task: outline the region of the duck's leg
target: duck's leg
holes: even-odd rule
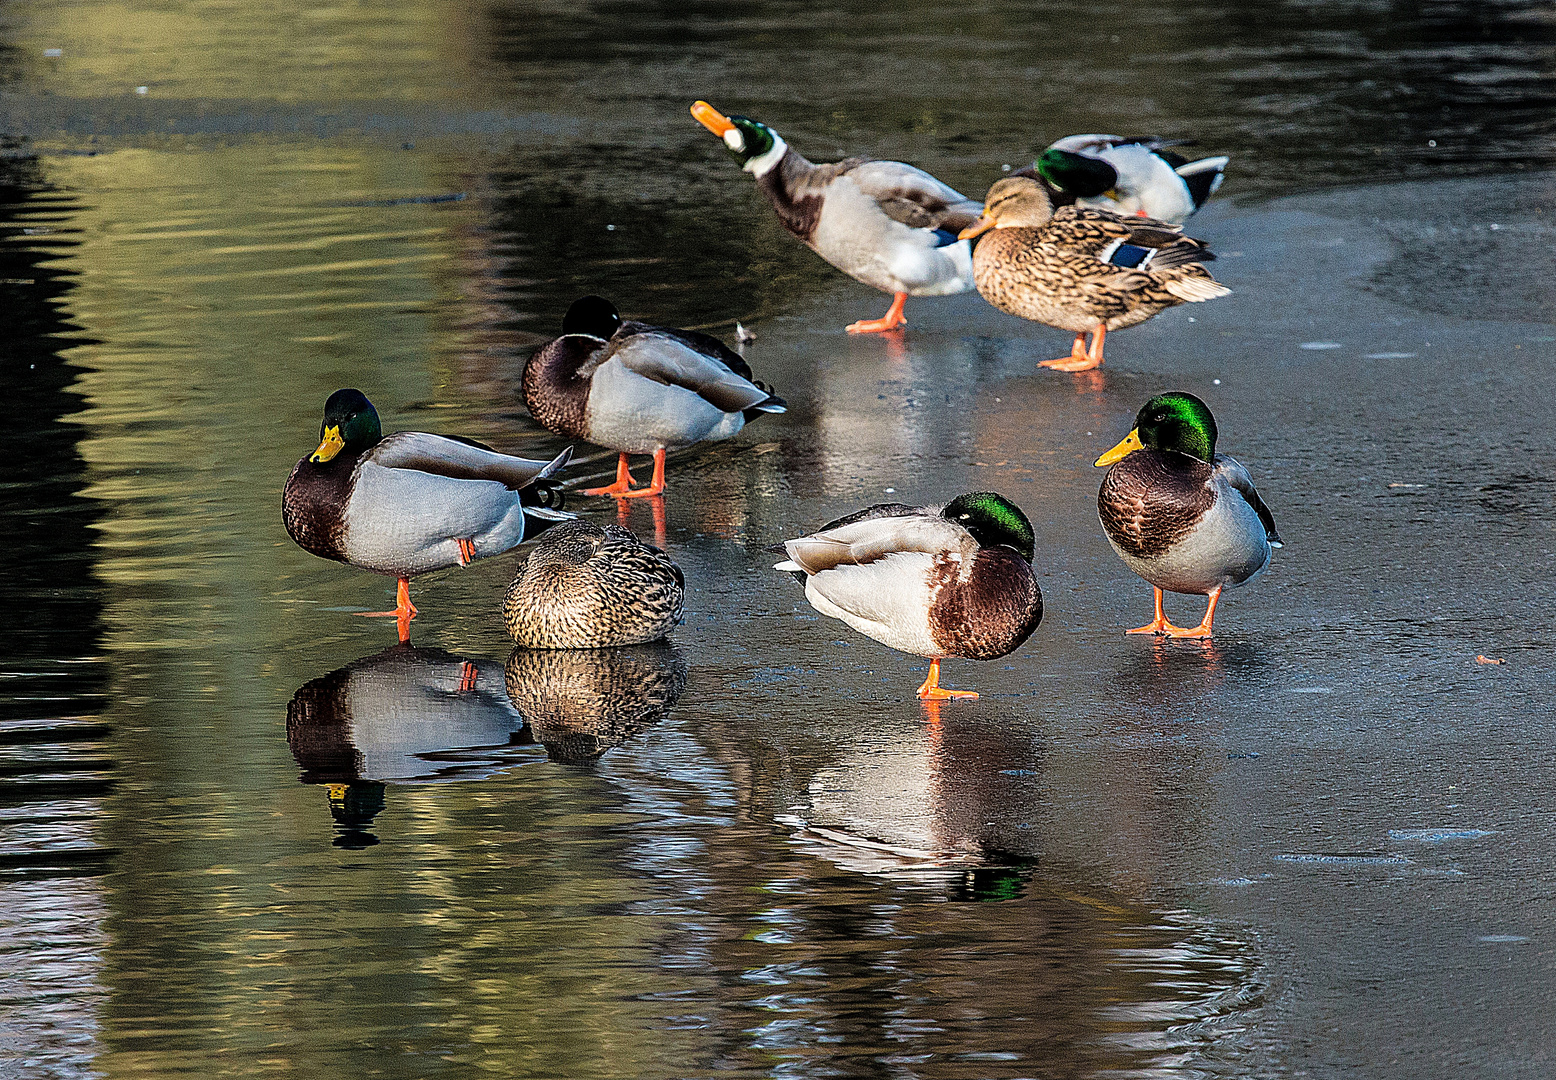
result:
[[[907,324],[903,311],[908,294],[904,292],[896,292],[892,303],[885,315],[879,319],[856,321],[845,328],[848,333],[872,333],[888,331]]]
[[[958,698],[976,699],[979,695],[974,691],[952,690],[944,689],[939,686],[939,658],[932,658],[926,679],[916,692],[920,700],[944,700]]]
[[[1184,636],[1190,633],[1183,628],[1175,626],[1168,621],[1164,613],[1163,602],[1164,597],[1163,590],[1153,586],[1155,595],[1155,616],[1151,624],[1126,631],[1127,634],[1163,634],[1177,636]]]
[[[1071,356],[1042,362],[1038,365],[1066,372],[1076,372],[1094,369],[1103,363],[1103,344],[1106,333],[1105,323],[1099,323],[1092,332],[1092,338],[1089,350],[1084,345],[1085,333],[1078,333],[1073,344]]]
[[[628,465],[628,454],[620,452],[618,462],[617,476],[614,483],[608,486],[581,490],[581,494],[588,495],[621,495],[630,491],[632,480]]]
[[[1218,586],[1209,592],[1207,609],[1200,625],[1193,628],[1168,627],[1165,631],[1169,636],[1176,638],[1188,638],[1209,639],[1212,634],[1213,615],[1222,588]]]
[[[354,613],[362,617],[395,617],[398,622],[400,639],[403,643],[409,640],[409,623],[418,613],[409,596],[409,582],[407,577],[399,577],[397,587],[397,608],[391,611]]]
[[[476,559],[476,552],[473,538],[456,537],[455,540],[458,551],[457,556],[460,567],[467,566]]]
[[[663,446],[654,451],[653,459],[654,465],[651,481],[647,487],[623,492],[620,497],[629,498],[659,496],[665,491],[665,470],[666,450]]]

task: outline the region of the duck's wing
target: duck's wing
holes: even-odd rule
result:
[[[738,373],[726,357],[739,358],[715,339],[688,331],[670,331],[659,328],[644,328],[613,338],[609,360],[616,360],[634,374],[664,385],[680,387],[695,393],[717,409],[731,413],[754,409],[770,412],[784,412],[784,402],[759,385]],[[699,339],[713,342],[719,347],[715,350],[699,348]],[[741,360],[739,366],[750,372]]]
[[[1229,456],[1217,453],[1214,458],[1214,468],[1213,477],[1223,480],[1240,494],[1256,512],[1265,529],[1267,541],[1274,547],[1282,547],[1283,543],[1278,536],[1272,514],[1257,492],[1251,476],[1241,464]]]
[[[976,222],[982,214],[982,206],[920,169],[900,162],[869,160],[855,166],[845,174],[892,219],[907,226],[956,233]]]
[[[928,554],[961,553],[977,545],[965,529],[943,518],[935,508],[907,507],[900,504],[883,504],[843,519],[815,533],[786,541],[782,547],[790,559],[775,568],[786,570],[802,570],[809,575],[847,565],[866,565],[894,554],[909,552]]]
[[[386,437],[365,456],[364,461],[389,469],[412,470],[452,479],[495,481],[514,491],[528,487],[536,481],[552,476],[567,464],[572,454],[571,446],[549,461],[533,460],[502,454],[472,441],[419,432],[400,432]]]

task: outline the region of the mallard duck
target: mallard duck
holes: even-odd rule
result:
[[[401,640],[407,640],[409,622],[417,613],[408,592],[410,577],[506,552],[550,524],[572,517],[545,504],[555,501],[555,489],[543,482],[569,462],[571,448],[547,462],[508,456],[471,441],[418,432],[401,432],[383,437],[378,412],[358,389],[341,389],[327,399],[318,448],[294,467],[283,488],[283,519],[289,535],[309,553],[398,578],[396,610],[364,614],[398,618]]]
[[[1132,432],[1094,462],[1099,467],[1111,465],[1098,492],[1099,518],[1110,543],[1129,568],[1154,586],[1156,615],[1150,624],[1127,632],[1208,639],[1218,598],[1223,588],[1241,586],[1268,567],[1272,548],[1282,547],[1273,519],[1244,467],[1231,457],[1215,453],[1217,430],[1212,414],[1203,401],[1188,393],[1168,393],[1153,398],[1140,409]],[[1208,605],[1200,626],[1187,629],[1168,623],[1163,611],[1163,591],[1208,595]]]
[[[973,258],[977,289],[991,304],[1008,313],[1076,333],[1070,356],[1040,362],[1044,366],[1070,372],[1093,369],[1102,363],[1105,332],[1135,325],[1169,307],[1228,295],[1230,289],[1214,280],[1201,263],[1215,258],[1202,242],[1182,235],[1176,227],[1149,218],[1126,218],[1104,211],[1068,206],[1055,211],[1045,187],[1032,178],[1012,176],[991,186],[981,218],[960,235],[970,238],[994,230],[979,243]],[[1085,331],[1093,331],[1090,349],[1085,348]]]
[[[989,661],[1019,648],[1038,625],[1043,609],[1041,594],[1030,564],[1034,554],[1034,532],[1024,513],[1008,499],[991,491],[963,494],[944,507],[878,504],[827,524],[815,533],[786,541],[779,549],[789,556],[774,569],[795,573],[805,585],[806,598],[815,609],[892,648],[930,659],[928,676],[917,692],[919,699],[976,698],[977,693],[939,687],[939,660],[950,656]]]
[[[979,205],[922,170],[900,162],[853,157],[834,164],[814,165],[791,148],[769,126],[742,116],[724,116],[703,100],[691,106],[692,115],[723,142],[745,171],[750,172],[788,230],[829,263],[860,282],[894,295],[892,304],[882,319],[857,321],[846,328],[851,333],[885,332],[906,324],[903,309],[908,296],[940,296],[968,292],[973,286],[971,246],[958,240],[956,233],[978,219]]]
[[[666,450],[731,437],[757,415],[786,412],[784,401],[755,380],[745,360],[711,335],[622,320],[611,302],[591,294],[572,303],[562,323],[563,335],[540,348],[525,365],[522,382],[525,403],[534,418],[547,429],[619,451],[617,478],[612,485],[584,490],[583,494],[637,497],[663,494]],[[646,488],[631,489],[628,454],[654,454],[653,478]]]
[[[578,649],[633,645],[660,639],[680,621],[685,584],[681,570],[658,548],[644,544],[626,528],[577,520],[554,527],[532,550],[507,591],[502,608],[505,625],[516,644],[535,649]]]
[[[1179,144],[1153,137],[1122,138],[1111,135],[1089,134],[1068,136],[1053,143],[1033,162],[1036,171],[1053,185],[1075,197],[1078,205],[1125,215],[1136,215],[1180,225],[1220,187],[1229,158],[1225,156],[1209,157],[1190,162],[1168,148]]]

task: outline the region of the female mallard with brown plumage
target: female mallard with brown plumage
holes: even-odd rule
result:
[[[421,432],[401,432],[384,437],[377,412],[360,390],[344,389],[332,394],[325,405],[318,448],[294,467],[283,489],[283,520],[290,536],[309,553],[398,578],[396,610],[366,614],[398,617],[401,640],[407,640],[409,621],[417,614],[407,591],[410,577],[506,552],[549,525],[572,516],[547,507],[557,492],[543,482],[569,462],[570,448],[548,463],[505,455],[473,442]]]
[[[1038,625],[1044,606],[1031,566],[1035,545],[1034,533],[1024,513],[1005,497],[991,492],[965,493],[943,508],[882,503],[829,523],[814,533],[784,542],[781,548],[789,557],[774,568],[802,576],[808,602],[817,610],[894,649],[930,658],[929,674],[917,693],[920,699],[977,698],[977,693],[939,687],[939,662],[949,656],[989,661],[1018,649]]]
[[[711,335],[622,320],[610,301],[590,295],[573,302],[563,320],[563,334],[535,352],[524,367],[522,386],[525,403],[534,418],[549,430],[618,450],[617,480],[609,486],[584,490],[582,494],[633,497],[660,495],[665,489],[665,451],[703,441],[729,438],[760,414],[785,412],[785,402],[755,380],[745,360]],[[649,486],[632,490],[628,453],[654,454],[654,472]]]
[[[845,328],[850,333],[889,331],[907,323],[902,311],[908,296],[953,295],[972,289],[971,245],[958,239],[957,232],[977,220],[980,205],[922,170],[900,162],[853,157],[834,164],[814,165],[787,145],[769,126],[742,116],[724,116],[705,101],[697,101],[691,108],[692,115],[723,142],[745,171],[751,172],[785,228],[829,263],[860,282],[894,295],[889,311],[880,319],[858,321]]]
[[[1105,332],[1135,325],[1174,305],[1226,296],[1231,290],[1213,279],[1202,263],[1214,258],[1203,242],[1182,235],[1176,227],[1147,218],[1127,218],[1104,211],[1071,206],[1055,210],[1046,188],[1033,178],[1012,176],[992,185],[979,221],[962,232],[964,239],[984,235],[972,257],[977,289],[990,303],[1008,313],[1076,333],[1070,356],[1041,362],[1045,366],[1069,372],[1093,369],[1102,363]],[[1089,350],[1084,342],[1087,330],[1093,333]]]
[[[626,528],[577,520],[555,527],[535,546],[507,591],[502,609],[505,625],[517,644],[535,649],[574,649],[634,645],[660,639],[681,620],[685,581],[679,568],[660,549],[642,543]]]
[[[1097,459],[1096,467],[1111,465],[1098,492],[1098,514],[1109,541],[1128,567],[1155,587],[1155,616],[1151,624],[1128,631],[1189,638],[1209,638],[1218,597],[1224,588],[1242,585],[1267,568],[1273,548],[1282,546],[1271,514],[1243,466],[1229,456],[1215,453],[1217,429],[1209,409],[1200,399],[1184,392],[1155,396],[1139,410],[1134,429],[1121,442]],[[1209,596],[1207,609],[1200,626],[1185,629],[1167,622],[1163,609],[1163,590]]]

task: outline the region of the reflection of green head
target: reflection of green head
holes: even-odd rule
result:
[[[1104,160],[1050,147],[1034,163],[1037,172],[1051,184],[1073,196],[1087,198],[1099,196],[1115,187],[1118,179],[1116,170]]]
[[[1004,496],[991,492],[974,492],[959,496],[942,511],[942,517],[966,528],[980,547],[1008,546],[1030,563],[1035,554],[1035,535],[1028,519],[1018,507]]]
[[[1136,428],[1141,443],[1144,447],[1182,453],[1209,463],[1213,462],[1217,431],[1213,416],[1205,403],[1193,395],[1181,392],[1173,392],[1154,397],[1143,406],[1137,415]]]
[[[1031,866],[1017,866],[978,867],[968,870],[953,892],[953,898],[957,900],[984,903],[1009,901],[1021,898],[1027,891],[1028,882],[1033,872]]]

